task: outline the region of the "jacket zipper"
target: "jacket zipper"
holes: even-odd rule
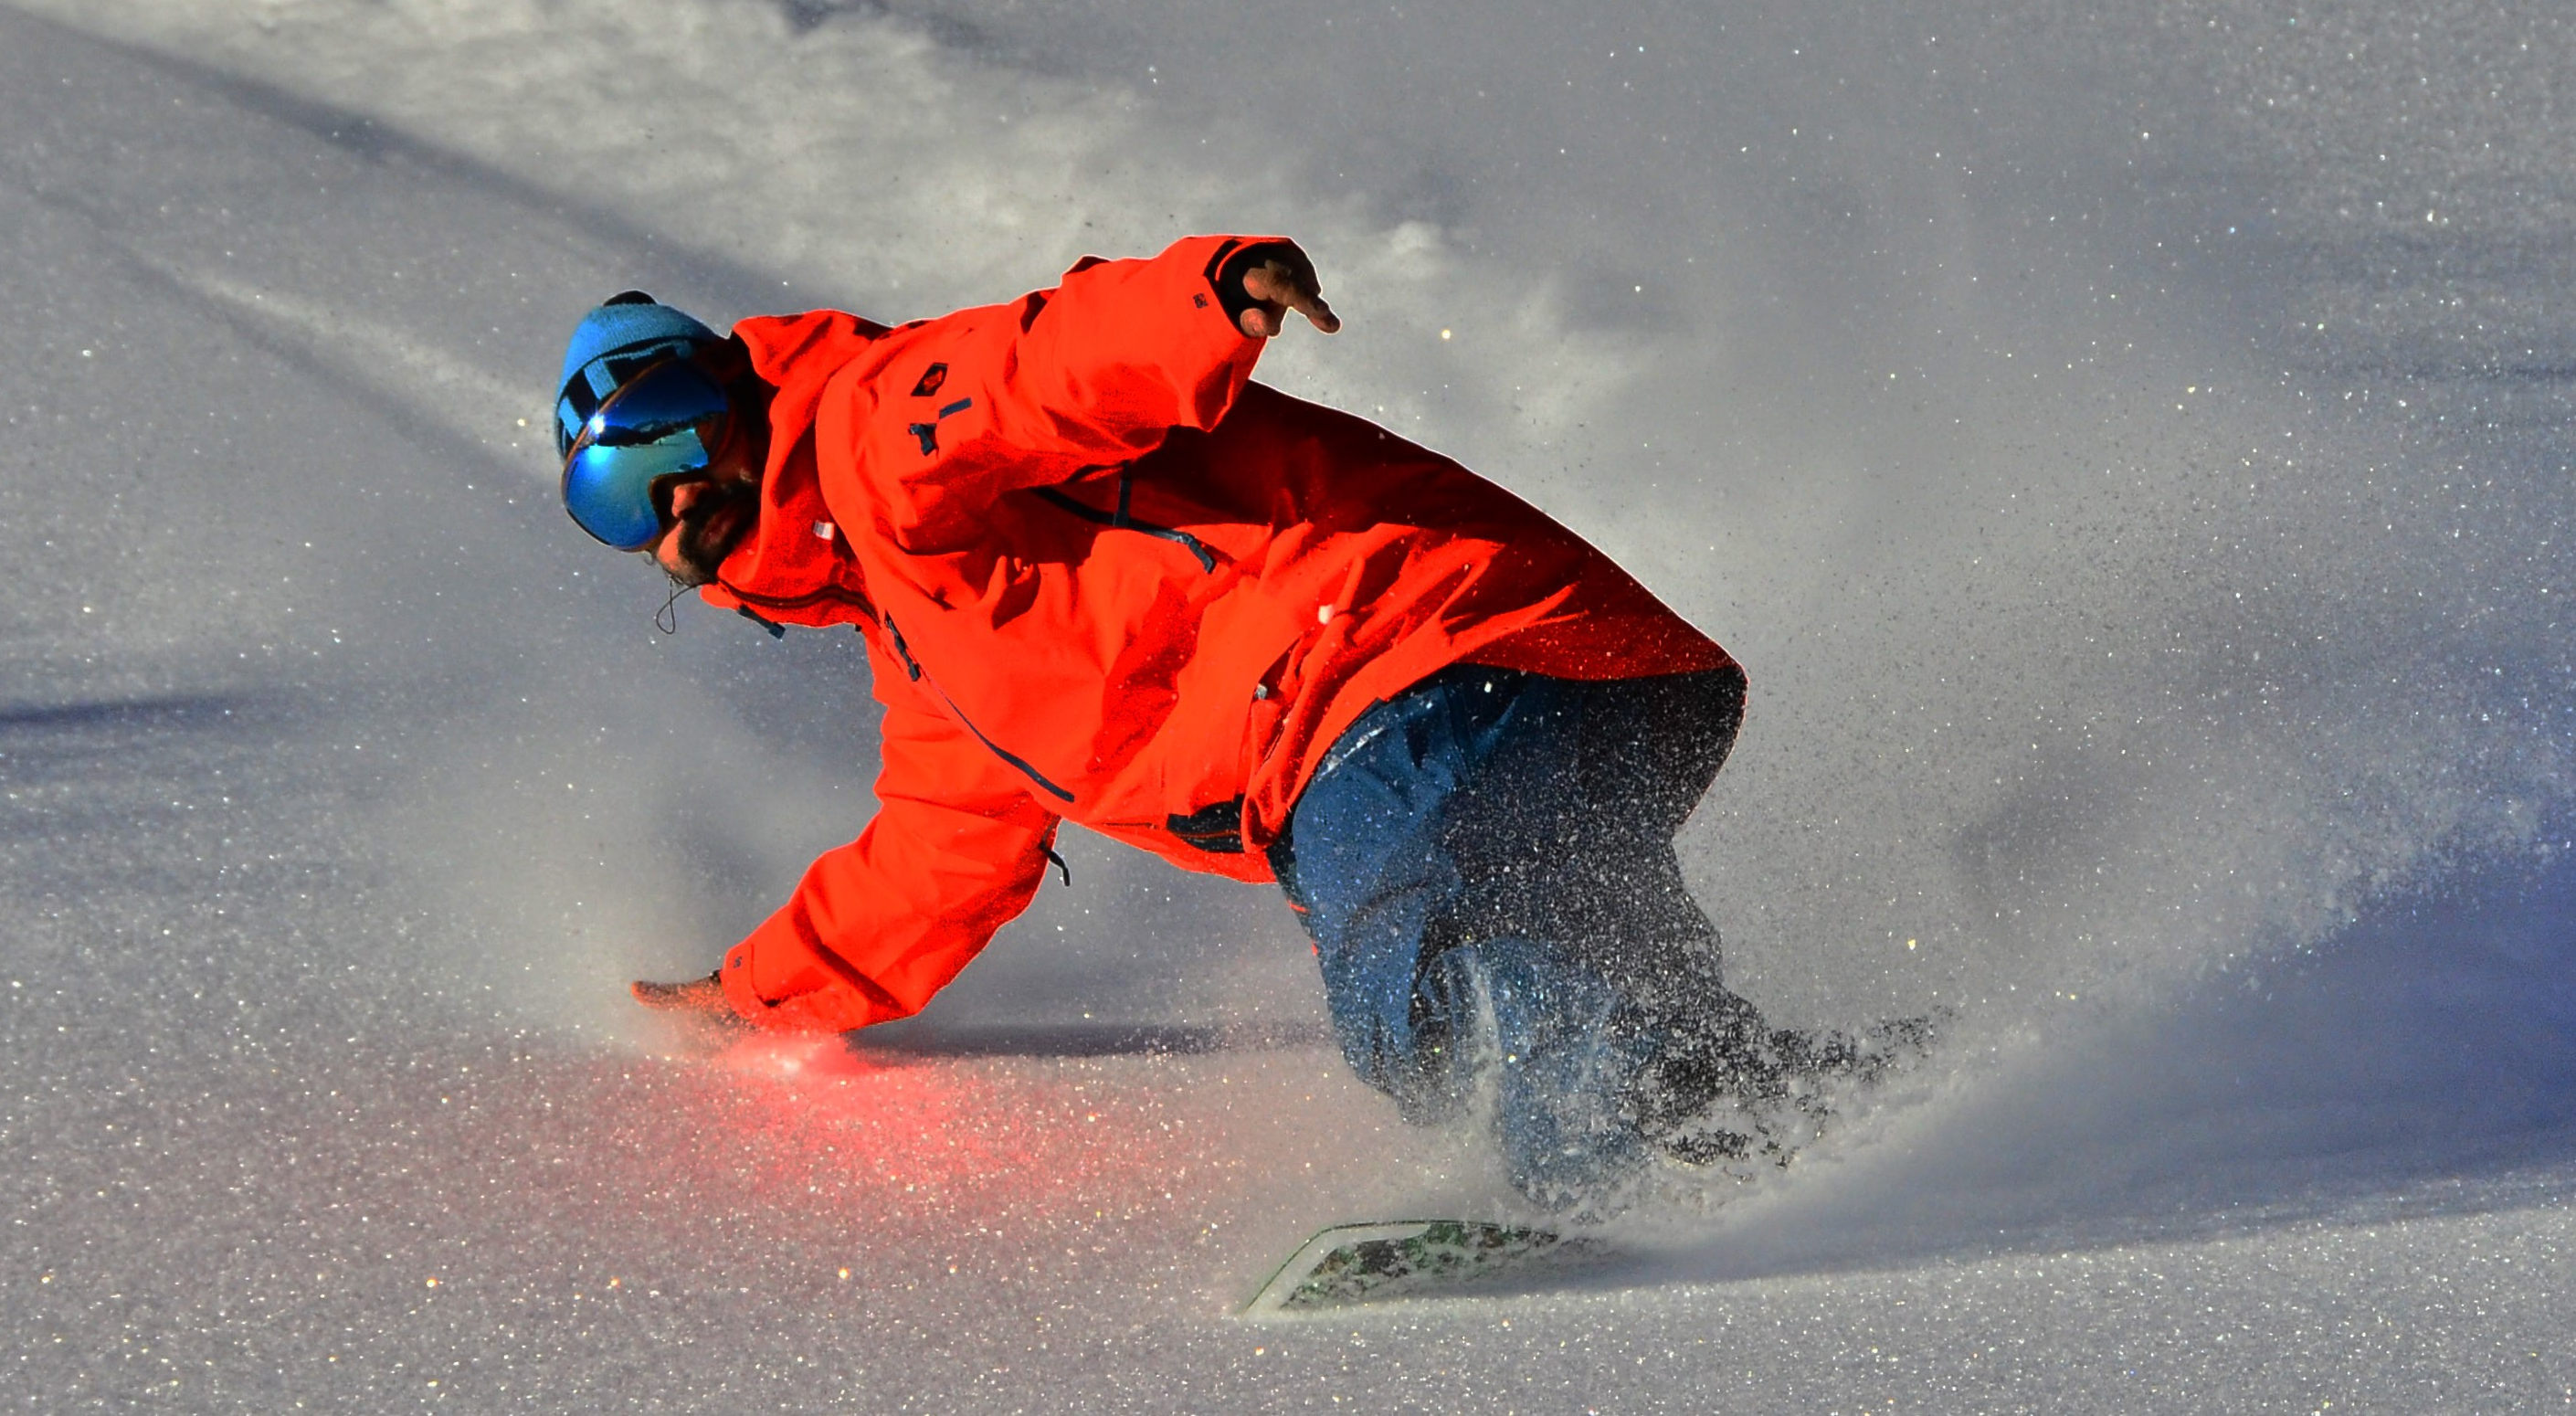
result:
[[[1086,504],[1052,487],[1030,489],[1041,499],[1084,520],[1116,529],[1133,531],[1180,545],[1189,551],[1199,563],[1203,572],[1212,573],[1216,568],[1216,558],[1210,547],[1194,536],[1178,529],[1133,519],[1129,511],[1133,476],[1132,470],[1122,469],[1117,484],[1118,495],[1116,511],[1104,511]]]
[[[726,589],[738,599],[774,610],[797,608],[829,600],[859,608],[884,627],[911,680],[924,683],[943,701],[960,724],[999,759],[1024,774],[1045,791],[1068,804],[1076,800],[1073,793],[1052,781],[1028,762],[1000,746],[982,732],[935,681],[927,678],[890,615],[859,597],[831,587],[792,597],[774,597],[750,594],[727,585]]]
[[[817,603],[834,602],[857,609],[872,619],[877,618],[875,607],[863,597],[835,587],[828,587],[797,596],[766,596],[746,591],[718,581],[720,588],[740,601],[774,611],[800,609]]]
[[[1054,783],[1025,760],[1003,748],[980,730],[936,681],[926,676],[891,616],[880,611],[879,618],[887,632],[890,643],[903,663],[910,679],[926,685],[946,704],[955,720],[998,758],[1022,773],[1047,792],[1068,804],[1076,800],[1073,793]]]

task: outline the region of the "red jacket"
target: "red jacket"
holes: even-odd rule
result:
[[[817,859],[788,903],[727,955],[721,976],[733,1007],[764,1026],[843,1030],[913,1014],[1034,895],[1059,820],[1067,818],[1196,870],[1268,881],[1265,854],[1326,747],[1366,708],[1447,665],[1465,661],[1574,678],[1632,677],[1723,667],[1730,658],[1585,542],[1505,491],[1369,422],[1247,382],[1263,342],[1238,332],[1212,288],[1213,273],[1242,239],[1196,236],[1149,260],[1081,261],[1053,291],[890,329],[833,311],[746,320],[734,330],[775,392],[760,522],[703,598],[777,623],[856,626],[865,638],[884,719],[878,814],[858,839]]]

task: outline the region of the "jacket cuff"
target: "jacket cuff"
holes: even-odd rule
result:
[[[783,999],[774,1004],[763,997],[755,981],[755,960],[764,945],[802,953],[790,913],[796,908],[792,900],[726,954],[718,975],[724,997],[734,1012],[752,1026],[765,1030],[789,1032],[848,1031],[872,1021],[863,1005],[856,1016],[847,1018],[846,1000],[832,996],[840,991],[828,988]]]
[[[725,956],[719,971],[719,978],[725,999],[736,1014],[754,1025],[767,1025],[773,1010],[752,985],[752,959],[755,942],[759,933],[778,927],[779,922],[774,914],[753,936],[733,946]]]
[[[792,899],[726,954],[717,976],[730,1009],[754,1027],[781,1032],[849,1032],[915,1012],[813,942],[797,901]],[[765,997],[759,980],[765,972],[772,988],[781,986],[782,973],[802,986],[774,1003]]]

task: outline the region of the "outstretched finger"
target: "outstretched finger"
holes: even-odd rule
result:
[[[1261,337],[1274,336],[1284,329],[1283,309],[1293,309],[1305,316],[1320,332],[1331,333],[1339,329],[1340,321],[1321,297],[1310,272],[1300,272],[1275,258],[1245,272],[1243,279],[1245,293],[1261,304],[1257,312],[1247,310],[1244,321],[1246,332]]]
[[[1320,333],[1330,334],[1337,332],[1341,326],[1341,321],[1319,294],[1305,295],[1295,306]]]

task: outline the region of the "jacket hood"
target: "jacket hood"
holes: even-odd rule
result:
[[[871,619],[846,542],[823,499],[813,443],[814,427],[827,385],[840,370],[867,353],[886,328],[842,312],[818,311],[799,315],[745,319],[734,327],[758,376],[774,390],[768,412],[769,444],[763,472],[760,517],[754,530],[723,561],[717,583],[700,588],[701,599],[717,608],[750,610],[765,621],[816,626],[851,622],[854,611]]]

